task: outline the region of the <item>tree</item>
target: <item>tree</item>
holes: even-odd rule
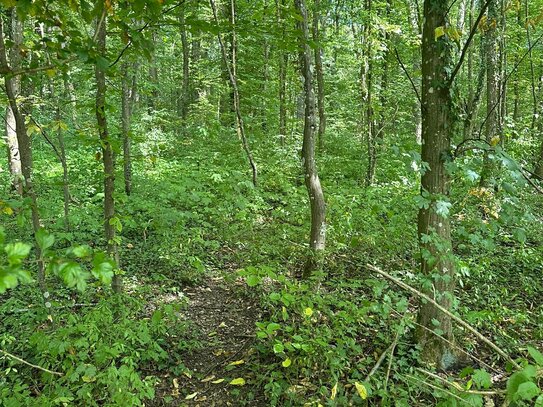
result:
[[[318,139],[319,148],[323,149],[326,127],[325,103],[324,94],[324,78],[322,57],[323,51],[321,28],[321,14],[320,9],[321,5],[319,0],[315,0],[313,16],[313,34],[312,32],[313,41],[318,44],[315,49],[315,69],[317,81],[317,97],[318,115],[319,119],[317,141]]]
[[[307,9],[304,0],[295,0],[296,11],[301,16],[298,22],[299,40],[299,55],[302,75],[304,80],[304,96],[305,108],[303,137],[302,158],[304,169],[305,183],[308,193],[311,212],[310,240],[309,245],[311,252],[304,269],[303,274],[304,278],[310,277],[318,267],[320,259],[325,248],[326,237],[325,200],[318,173],[315,155],[315,134],[316,126],[315,103],[315,96],[313,88],[313,54],[309,44],[309,35]]]
[[[106,115],[106,81],[107,59],[105,59],[106,51],[106,45],[107,9],[105,4],[100,4],[100,12],[96,20],[96,39],[98,51],[100,56],[97,60],[95,71],[96,88],[95,111],[102,153],[104,172],[104,230],[108,253],[112,259],[115,259],[118,268],[119,266],[119,257],[116,239],[115,208],[115,164]],[[114,292],[118,293],[122,291],[122,278],[117,272],[113,277],[112,282],[112,287]]]
[[[38,269],[38,282],[42,291],[46,291],[45,280],[45,268],[41,253],[39,242],[37,240],[37,234],[41,227],[37,198],[33,184],[33,162],[31,141],[28,134],[24,116],[17,100],[17,82],[14,75],[6,74],[4,77],[4,85],[10,108],[14,117],[16,135],[20,154],[21,170],[24,181],[22,192],[24,197],[29,198],[31,210],[32,226],[34,234],[38,243],[36,249]],[[0,15],[0,69],[5,72],[9,72],[17,68],[10,67],[7,58],[7,52],[4,39],[4,33],[3,20]],[[12,16],[15,14],[15,10],[11,9]]]
[[[421,194],[427,204],[421,206],[418,216],[418,233],[420,241],[421,259],[421,272],[427,280],[426,293],[446,309],[450,309],[453,303],[455,266],[452,252],[450,220],[448,214],[450,186],[449,177],[446,166],[450,158],[452,124],[451,105],[451,93],[449,77],[452,47],[447,35],[437,35],[447,24],[448,0],[424,0],[424,20],[422,41],[422,160],[427,165],[421,177]],[[431,303],[422,303],[417,320],[425,329],[418,330],[418,340],[422,348],[422,358],[446,370],[455,360],[449,344],[435,335],[433,331],[437,326],[442,336],[448,341],[453,341],[453,328],[451,318],[443,313]]]
[[[5,126],[6,141],[8,157],[8,167],[11,175],[13,188],[18,194],[22,194],[23,190],[23,179],[21,161],[16,129],[16,122],[14,114],[10,104],[6,107]],[[9,36],[13,44],[9,53],[9,57],[12,69],[16,69],[20,68],[20,59],[21,61],[20,49],[23,39],[22,24],[13,8],[8,13],[10,24]],[[19,96],[21,88],[20,77],[14,77],[12,81],[13,90],[16,99]]]

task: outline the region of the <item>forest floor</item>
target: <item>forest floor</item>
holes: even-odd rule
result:
[[[203,284],[183,289],[183,295],[188,298],[188,306],[181,311],[182,318],[191,324],[194,329],[193,333],[200,344],[196,349],[183,353],[182,362],[186,368],[182,376],[173,378],[170,374],[160,375],[160,382],[156,388],[157,394],[153,404],[157,406],[199,406],[203,407],[224,406],[240,406],[240,400],[252,399],[249,405],[254,406],[263,405],[263,394],[248,395],[249,387],[230,384],[232,380],[239,379],[247,380],[246,362],[253,350],[255,324],[260,318],[259,308],[256,302],[244,293],[240,282],[227,282],[223,277],[209,277]]]

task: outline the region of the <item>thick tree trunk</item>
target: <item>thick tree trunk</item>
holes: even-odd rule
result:
[[[323,37],[321,34],[321,28],[320,26],[322,23],[320,15],[320,0],[315,0],[313,19],[313,41],[318,44],[315,50],[315,69],[317,81],[317,98],[318,114],[319,120],[317,137],[319,148],[323,149],[324,145],[326,126],[325,104],[324,95],[324,77],[322,57],[323,50],[322,43]]]
[[[41,228],[40,222],[37,199],[33,186],[32,172],[33,170],[33,162],[31,141],[28,135],[24,117],[17,100],[16,86],[15,79],[6,75],[4,78],[4,84],[9,106],[12,112],[15,123],[15,127],[21,163],[21,171],[24,181],[22,193],[24,197],[29,198],[31,209],[32,224],[34,235]],[[8,72],[11,68],[8,63],[4,39],[4,34],[3,19],[0,17],[0,69]],[[35,248],[37,256],[38,273],[37,277],[39,286],[42,291],[46,291],[45,278],[45,268],[40,248],[37,244]],[[16,18],[15,11],[11,8],[12,18]]]
[[[486,119],[485,138],[488,144],[497,144],[493,137],[499,137],[499,78],[498,55],[498,47],[497,28],[499,24],[499,18],[497,4],[497,0],[491,0],[488,6],[488,16],[485,26],[485,47],[487,88],[486,95]],[[489,181],[493,171],[493,166],[488,154],[489,153],[485,153],[483,167],[480,180],[480,186],[488,186]]]
[[[112,221],[115,217],[115,202],[114,198],[115,186],[115,166],[113,152],[107,125],[107,119],[105,110],[106,102],[106,71],[98,66],[95,67],[96,91],[96,102],[95,109],[102,152],[104,171],[104,229],[108,254],[117,262],[117,269],[119,266],[119,258],[117,245],[115,239],[115,226]],[[104,56],[106,52],[106,30],[107,16],[105,10],[97,21],[97,38],[98,52]],[[115,272],[112,282],[112,288],[114,292],[118,293],[122,291],[122,283],[121,276]]]
[[[235,50],[236,46],[235,41],[235,5],[234,0],[231,0],[231,12],[233,17],[232,56],[232,66],[231,68],[230,63],[222,37],[219,32],[217,35],[222,55],[223,61],[227,71],[234,98],[234,106],[233,106],[236,116],[236,125],[237,131],[251,168],[252,172],[252,181],[254,186],[257,186],[258,173],[256,163],[251,152],[245,132],[245,128],[243,118],[241,112],[239,91],[237,84],[237,78],[235,68],[236,63],[235,56]],[[216,7],[214,0],[209,0],[213,13],[215,23],[218,24],[218,19]]]
[[[311,210],[310,248],[311,252],[303,272],[303,277],[308,278],[319,268],[321,257],[325,247],[326,232],[325,213],[325,201],[317,169],[315,155],[315,134],[316,126],[315,103],[315,96],[313,88],[313,77],[312,70],[313,53],[308,43],[309,39],[308,18],[305,0],[295,0],[295,7],[301,18],[298,24],[300,34],[299,43],[299,53],[304,84],[305,113],[304,122],[302,157],[304,166],[305,182],[309,198]]]
[[[445,35],[435,39],[436,28],[445,26],[449,0],[424,0],[424,19],[422,43],[422,160],[430,166],[423,174],[421,180],[421,193],[427,194],[431,202],[428,208],[423,207],[419,210],[418,221],[418,230],[421,253],[421,271],[426,278],[430,279],[432,287],[425,290],[427,295],[433,298],[446,309],[450,309],[453,303],[454,283],[454,262],[452,257],[451,230],[449,217],[438,211],[438,201],[448,201],[450,185],[446,165],[451,149],[450,139],[452,130],[451,105],[451,96],[447,72],[450,72],[451,46]],[[446,370],[455,359],[447,342],[441,340],[432,332],[438,328],[442,336],[449,341],[453,340],[453,328],[451,318],[430,303],[422,303],[419,311],[418,322],[427,329],[419,329],[417,334],[421,349],[421,355],[424,360]]]

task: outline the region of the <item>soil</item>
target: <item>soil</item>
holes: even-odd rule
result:
[[[202,407],[235,406],[265,406],[262,392],[255,391],[255,385],[251,386],[251,378],[246,366],[248,359],[253,352],[255,324],[261,317],[257,302],[246,295],[244,282],[227,283],[222,277],[214,277],[197,286],[183,289],[183,295],[188,298],[188,305],[181,313],[181,318],[189,322],[195,330],[194,335],[201,346],[180,356],[182,362],[187,369],[179,378],[170,374],[160,375],[161,381],[156,387],[156,396],[151,406],[179,406]],[[232,380],[242,378],[246,381],[243,386],[229,384]]]

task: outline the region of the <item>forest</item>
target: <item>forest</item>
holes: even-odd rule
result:
[[[543,407],[543,0],[0,0],[0,307],[0,406],[238,406]]]

